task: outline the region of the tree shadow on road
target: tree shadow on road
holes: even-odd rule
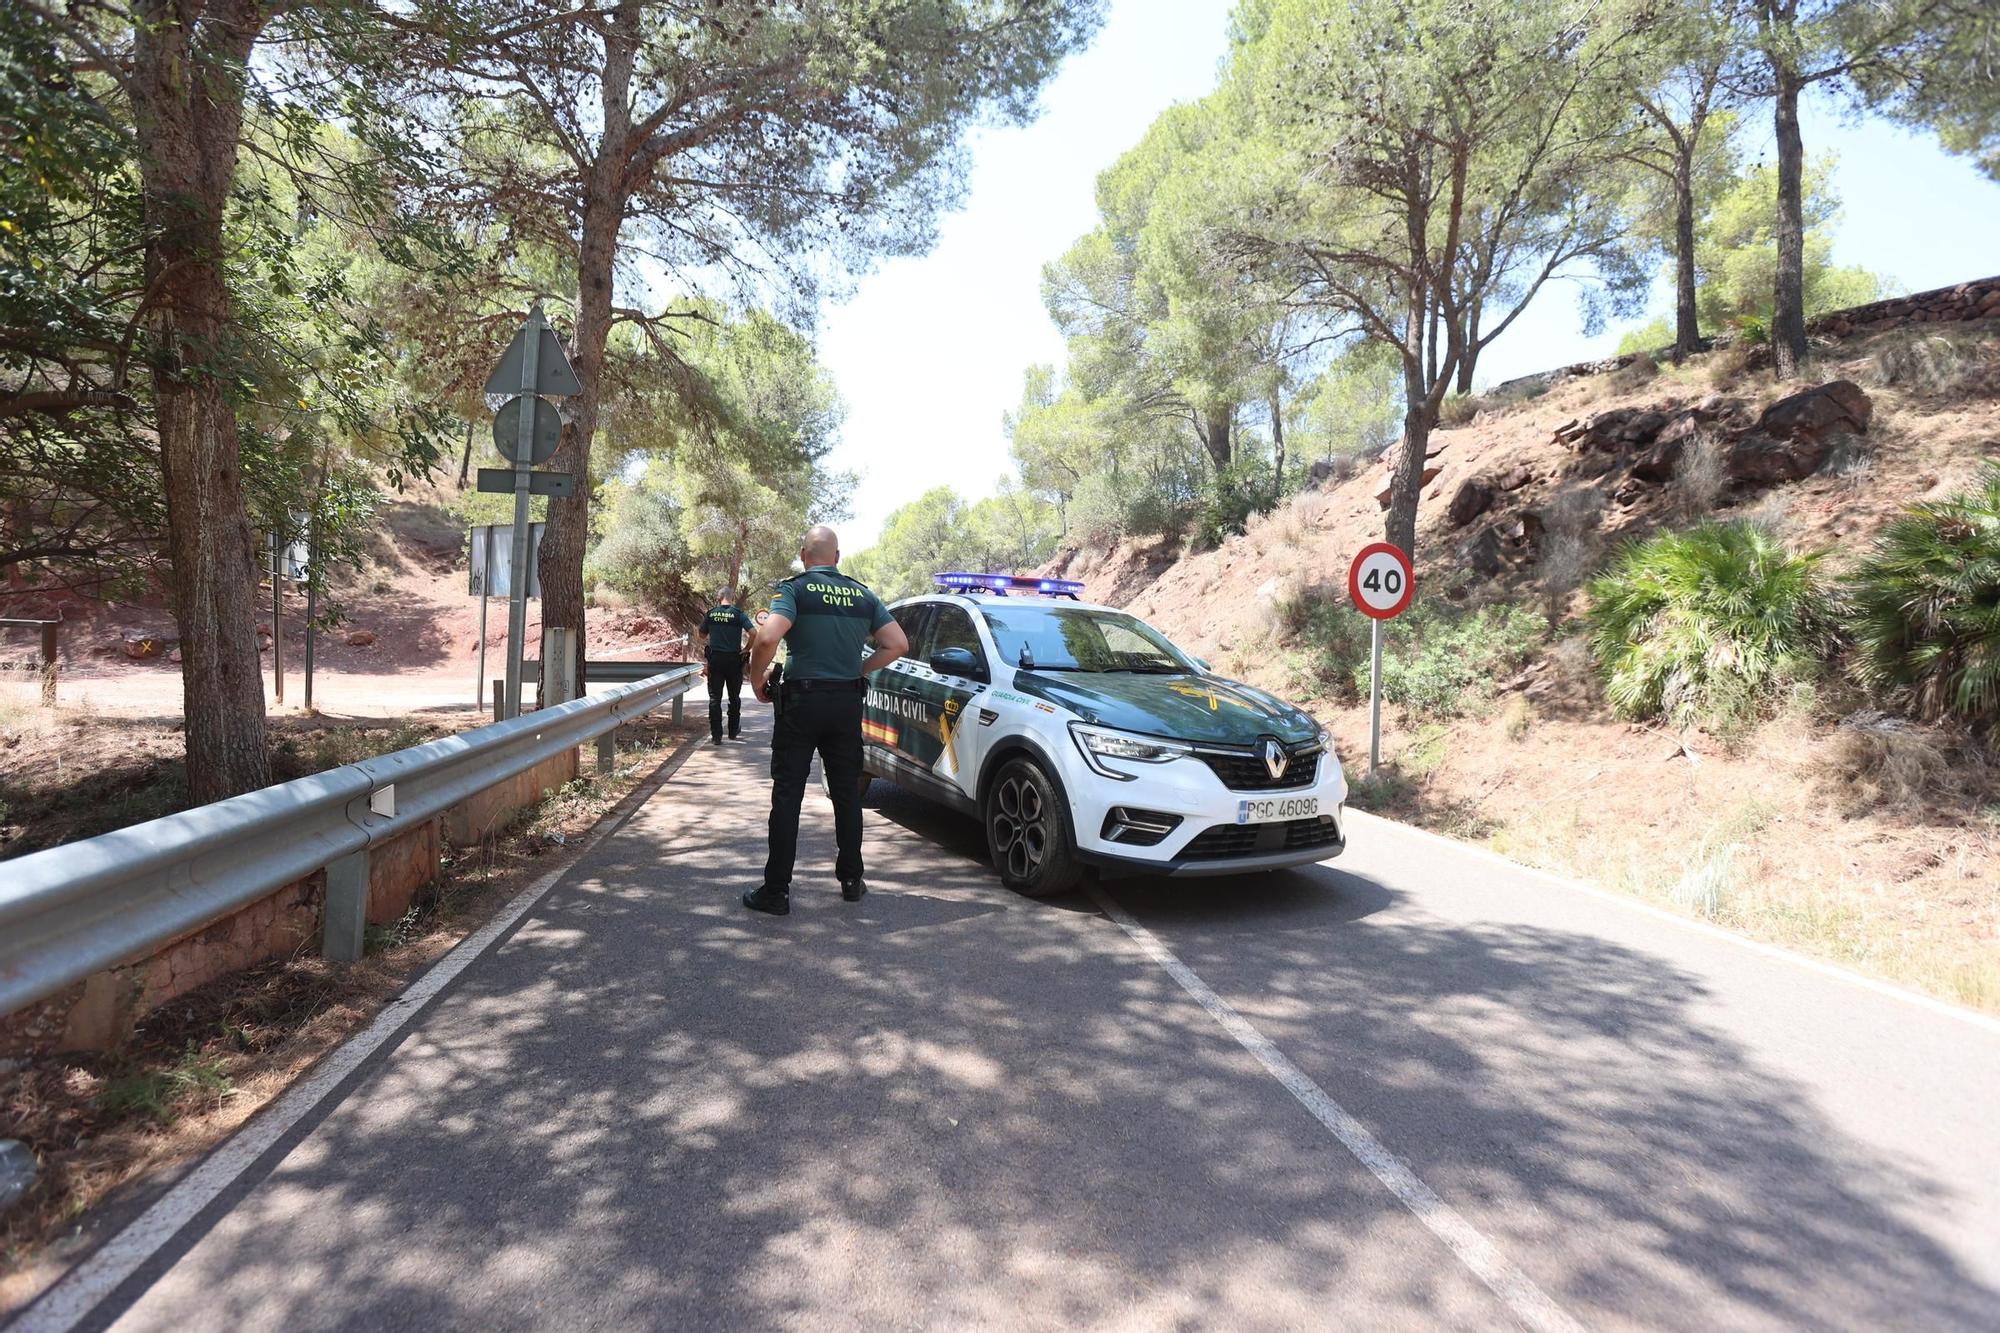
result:
[[[857,907],[802,882],[792,918],[750,918],[733,901],[762,861],[759,750],[697,761],[551,896],[508,944],[476,965],[247,1197],[180,1246],[181,1266],[133,1312],[135,1326],[323,1327],[1274,1326],[1503,1324],[1502,1308],[1171,980],[1102,918],[1008,896],[978,861],[881,819],[871,820],[871,896]],[[1699,1017],[1702,983],[1658,958],[1579,933],[1516,926],[1471,928],[1403,910],[1394,890],[1361,876],[1321,868],[1288,875],[1115,890],[1191,965],[1585,1323],[1983,1326],[1997,1298],[1905,1218],[1949,1205],[1949,1194],[1840,1136],[1791,1085]],[[802,868],[831,854],[825,804],[809,796]]]

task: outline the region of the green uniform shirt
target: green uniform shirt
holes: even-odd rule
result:
[[[722,604],[709,609],[701,625],[707,637],[708,650],[721,653],[740,653],[742,649],[742,635],[754,630],[754,621],[738,606]]]
[[[834,566],[816,566],[776,584],[770,611],[793,622],[784,639],[787,651],[786,680],[859,680],[864,648],[870,635],[890,622],[892,616],[877,595],[861,583],[840,573]]]

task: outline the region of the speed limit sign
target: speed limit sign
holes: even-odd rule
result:
[[[1392,619],[1406,609],[1413,595],[1413,575],[1408,558],[1398,547],[1382,541],[1365,547],[1353,558],[1348,577],[1348,590],[1356,608],[1365,615],[1378,620]]]

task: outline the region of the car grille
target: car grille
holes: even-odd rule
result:
[[[1340,845],[1341,839],[1338,823],[1333,817],[1324,815],[1311,818],[1248,825],[1222,824],[1213,826],[1192,839],[1182,853],[1183,860],[1215,860],[1277,852],[1313,849]]]
[[[1253,750],[1200,749],[1196,756],[1207,764],[1227,788],[1236,791],[1264,791],[1292,789],[1310,786],[1317,780],[1321,750],[1317,740],[1286,747],[1287,765],[1281,776],[1272,778],[1261,756]]]

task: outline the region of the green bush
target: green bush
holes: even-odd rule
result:
[[[1440,598],[1421,598],[1384,627],[1383,697],[1415,717],[1450,718],[1472,710],[1491,696],[1494,682],[1525,665],[1544,637],[1540,618],[1526,607],[1488,606],[1468,611]],[[1298,657],[1287,659],[1292,687],[1313,695],[1351,702],[1366,697],[1371,647],[1370,624],[1334,585],[1317,585],[1281,598],[1275,608],[1281,623],[1299,645]]]
[[[1298,645],[1297,657],[1288,661],[1291,688],[1312,696],[1351,702],[1365,691],[1370,650],[1370,633],[1367,619],[1349,605],[1343,588],[1327,584],[1304,587],[1280,597],[1275,608],[1281,624]]]
[[[1201,484],[1199,505],[1196,516],[1198,542],[1205,547],[1219,546],[1229,536],[1244,533],[1250,516],[1270,508],[1273,479],[1269,467],[1262,460],[1252,458],[1233,461],[1217,475],[1204,478]]]
[[[1849,627],[1858,647],[1854,668],[1866,686],[1886,696],[1905,696],[1919,716],[1934,720],[1947,714],[1981,722],[2000,717],[2000,460],[1990,460],[1976,488],[1941,501],[1917,504],[1885,530],[1866,559],[1845,581]]]
[[[1450,718],[1472,710],[1490,698],[1497,680],[1522,668],[1542,641],[1544,624],[1534,611],[1524,606],[1496,605],[1467,610],[1432,597],[1414,602],[1408,611],[1385,625],[1383,680],[1383,697],[1411,714],[1433,718]],[[1365,655],[1360,680],[1365,689]]]
[[[1664,716],[1678,725],[1699,724],[1719,731],[1751,721],[1780,686],[1814,674],[1832,638],[1831,601],[1816,569],[1822,554],[1792,555],[1764,528],[1739,522],[1706,524],[1626,546],[1588,586],[1590,644],[1614,707],[1629,717]]]

